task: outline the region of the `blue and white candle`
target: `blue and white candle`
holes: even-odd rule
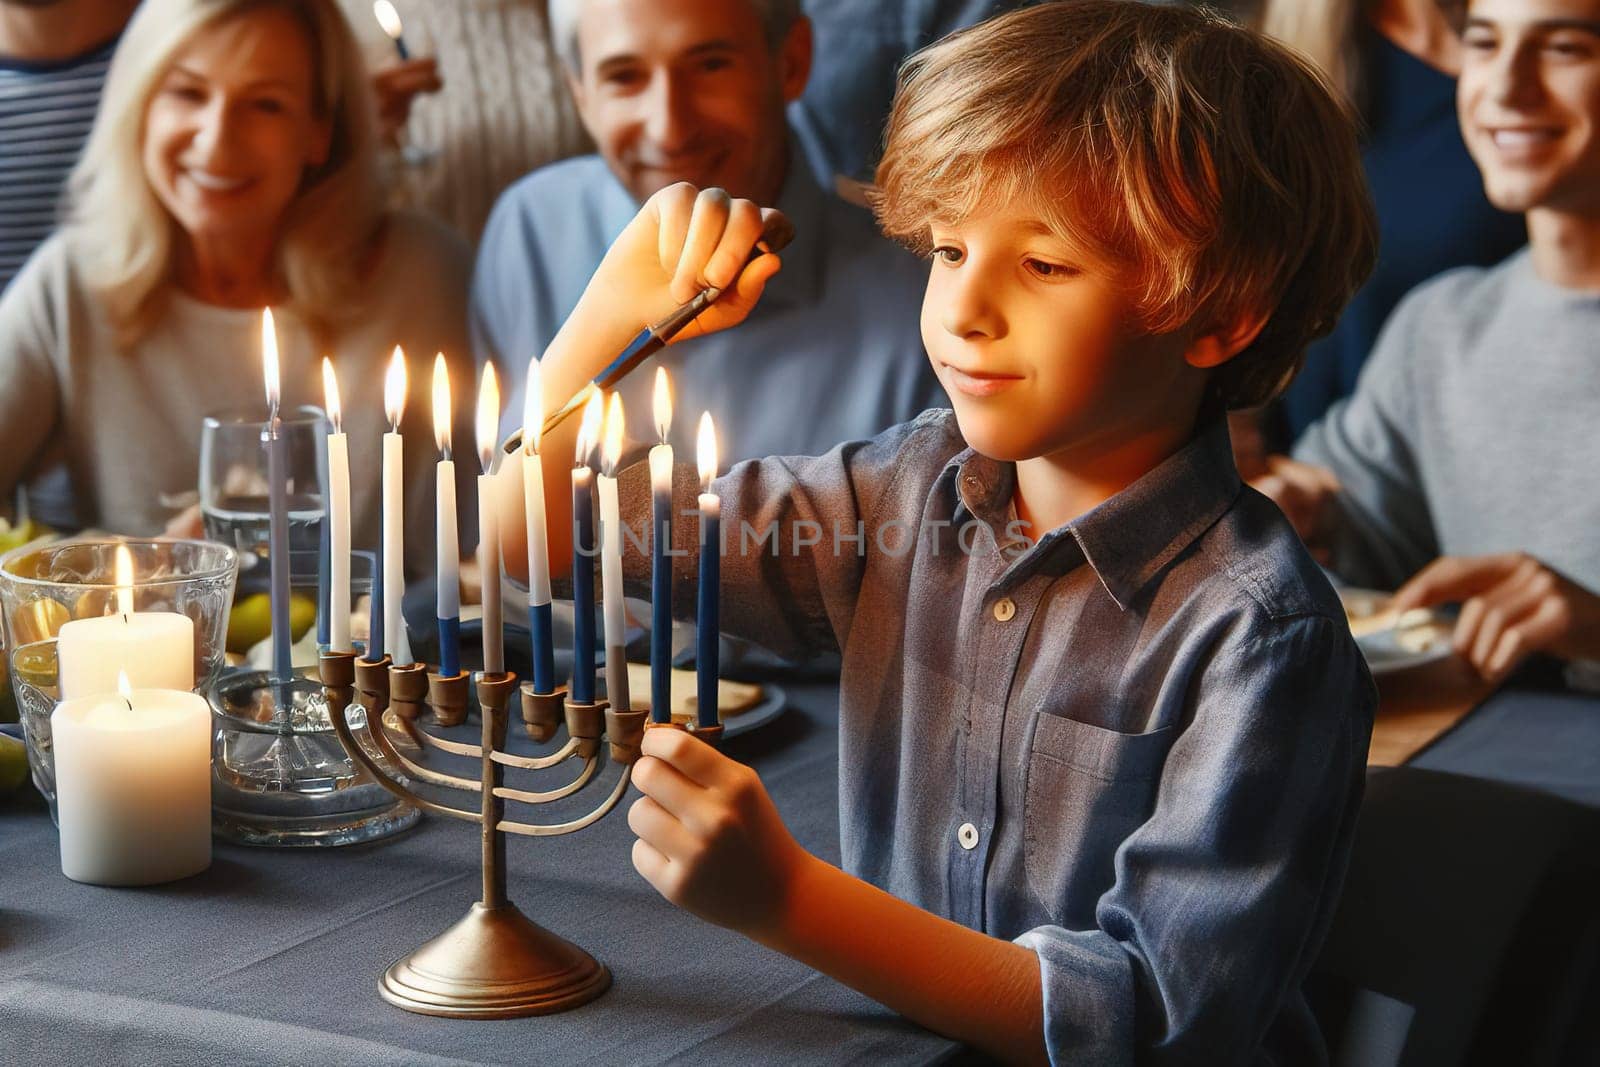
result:
[[[522,464],[529,575],[528,611],[532,648],[532,681],[535,693],[545,694],[553,692],[555,687],[553,645],[552,599],[550,580],[542,461],[539,449],[543,423],[543,398],[539,359],[530,358],[526,381],[522,444]]]
[[[696,632],[697,726],[706,727],[720,724],[720,710],[718,702],[718,679],[720,671],[720,580],[721,516],[720,497],[712,492],[712,483],[717,473],[718,459],[714,427],[710,413],[702,414],[697,440],[697,465],[702,487],[698,502],[701,536],[699,563]]]
[[[433,369],[432,402],[435,437],[440,454],[436,469],[436,570],[437,578],[436,613],[440,650],[440,675],[453,678],[460,673],[459,645],[460,639],[459,554],[457,527],[457,506],[451,433],[452,407],[448,370],[443,354],[438,353]]]
[[[482,590],[482,646],[484,675],[504,674],[503,617],[501,595],[501,558],[493,479],[493,464],[500,413],[499,389],[493,363],[486,363],[481,381],[475,426],[481,471],[477,481],[480,532],[478,556]]]
[[[385,379],[385,410],[390,423],[390,432],[384,434],[382,442],[382,520],[381,573],[376,580],[382,583],[382,650],[390,655],[396,665],[410,664],[411,660],[403,628],[404,571],[403,440],[400,430],[407,391],[407,374],[403,349],[396,345]],[[374,616],[379,610],[375,602]]]
[[[651,585],[652,605],[652,624],[650,650],[650,699],[651,721],[662,724],[671,722],[672,586],[670,550],[672,541],[671,530],[673,448],[668,444],[672,418],[672,398],[666,370],[658,366],[653,399],[653,410],[659,443],[648,452],[652,491]]]

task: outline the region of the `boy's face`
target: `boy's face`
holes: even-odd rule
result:
[[[1096,262],[1049,231],[1023,204],[1013,204],[981,216],[930,228],[934,250],[921,318],[923,341],[969,445],[991,458],[1010,461],[1069,455],[1081,462],[1112,454],[1139,439],[1187,433],[1204,388],[1206,372],[1186,363],[1183,333],[1152,335],[1141,327],[1136,307],[1114,270]]]
[[[1510,212],[1546,208],[1591,215],[1600,212],[1600,0],[1471,0],[1464,37],[1463,69],[1458,85],[1458,111],[1466,142],[1484,177],[1486,193],[1495,205]]]

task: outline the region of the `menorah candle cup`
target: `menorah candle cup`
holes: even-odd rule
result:
[[[608,707],[605,712],[605,730],[609,745],[610,759],[620,764],[631,764],[639,758],[641,744],[649,713],[645,710],[621,711]]]
[[[389,706],[409,729],[415,730],[417,722],[427,707],[428,685],[427,666],[421,662],[402,665],[390,665],[389,670]]]
[[[564,708],[567,692],[563,686],[550,693],[538,693],[533,682],[523,684],[520,691],[522,716],[526,730],[530,738],[537,743],[547,742],[553,737],[564,720]]]
[[[440,726],[449,727],[461,725],[467,719],[470,676],[463,671],[452,675],[430,673],[427,677],[427,703],[433,707],[435,720]]]

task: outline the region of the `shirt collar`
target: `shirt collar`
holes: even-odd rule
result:
[[[1011,586],[1041,571],[1063,573],[1086,560],[1118,606],[1126,610],[1141,590],[1219,519],[1235,501],[1241,487],[1224,416],[1210,416],[1186,445],[1128,487],[1065,526],[1044,535],[1013,559],[996,583],[997,588]],[[949,460],[942,476],[953,480],[956,498],[952,519],[956,527],[973,518],[991,525],[1001,546],[1015,486],[1015,464],[997,462],[969,448]]]

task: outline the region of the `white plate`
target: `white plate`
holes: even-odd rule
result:
[[[1386,611],[1391,594],[1374,590],[1346,587],[1338,590],[1358,646],[1375,676],[1410,669],[1449,657],[1452,653],[1451,637],[1455,620],[1451,616],[1431,609],[1408,614],[1402,626],[1384,626],[1372,632],[1361,634],[1363,620],[1375,619]]]

